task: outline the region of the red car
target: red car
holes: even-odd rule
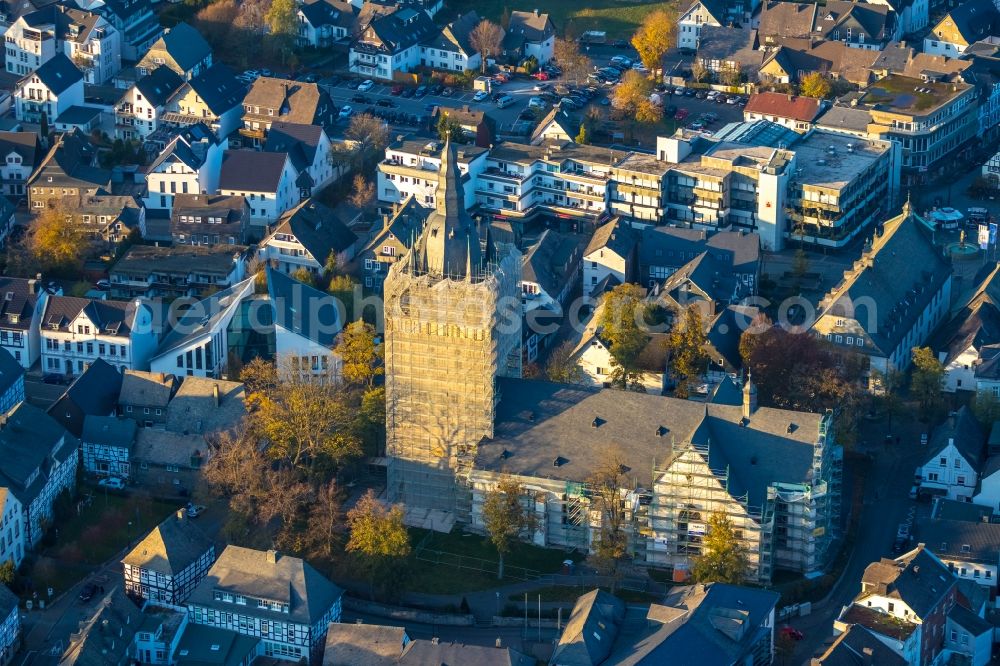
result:
[[[548,81],[550,77],[545,71],[540,70],[533,74],[532,73],[532,78],[536,79],[540,81]]]
[[[683,121],[689,114],[688,110],[682,108],[678,109],[673,118],[678,121]]]
[[[790,626],[785,625],[781,630],[782,635],[796,641],[801,641],[804,637],[802,632]]]
[[[404,89],[402,85],[397,84],[392,87],[390,91],[392,95],[397,96],[401,95]]]

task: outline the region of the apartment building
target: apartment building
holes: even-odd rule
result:
[[[377,17],[366,26],[360,36],[351,44],[348,57],[350,71],[359,76],[385,80],[391,80],[396,72],[409,72],[421,65],[422,43],[438,34],[439,30],[426,12],[404,7],[390,14]]]
[[[23,506],[16,496],[6,487],[0,487],[0,532],[0,562],[12,562],[15,567],[19,567],[23,560],[26,552],[26,524],[24,520],[24,510]],[[3,655],[3,650],[6,646],[2,632],[0,632],[0,655]],[[0,664],[6,665],[9,661],[0,656]]]
[[[97,359],[102,359],[119,369],[146,370],[159,337],[151,306],[141,300],[125,301],[99,300],[62,296],[49,296],[43,309],[40,333],[41,343],[41,365],[43,372],[71,376],[80,375]]]
[[[377,200],[384,203],[401,204],[411,196],[422,206],[432,209],[436,204],[436,194],[443,142],[416,140],[399,137],[386,148],[384,160],[377,166]],[[459,170],[463,177],[464,200],[466,208],[470,208],[476,204],[475,192],[478,176],[486,167],[487,149],[466,145],[459,148],[457,152]]]
[[[110,192],[112,175],[110,171],[97,167],[97,149],[79,129],[60,134],[27,182],[31,209],[41,209],[67,195],[95,195],[102,189]]]
[[[173,70],[165,66],[161,66],[141,78],[126,91],[115,108],[115,132],[117,137],[125,140],[144,139],[154,132],[159,126],[168,101],[185,81]]]
[[[358,239],[356,234],[337,218],[333,210],[316,201],[309,199],[282,215],[271,234],[260,244],[259,257],[276,267],[278,271],[290,274],[302,268],[319,277],[325,274],[328,261],[332,258],[336,266],[341,267],[346,265],[354,258]]]
[[[331,127],[336,121],[338,110],[327,93],[316,84],[265,77],[260,77],[254,81],[243,102],[243,127],[239,130],[246,144],[259,147],[266,138],[272,123],[280,122]]]
[[[209,195],[201,194],[178,194],[175,198],[175,203],[170,225],[172,241],[178,245],[242,245],[246,242],[250,216],[250,209],[245,198],[241,196]]]
[[[102,15],[121,35],[122,44],[121,49],[122,59],[132,62],[138,61],[151,47],[163,33],[158,17],[154,12],[152,0],[105,0],[93,10]]]
[[[120,419],[116,416],[86,415],[84,419],[83,430],[80,437],[81,459],[84,472],[101,477],[113,477],[129,480],[131,473],[131,455],[136,441],[137,425],[133,419]]]
[[[225,64],[216,63],[184,83],[167,102],[162,120],[166,124],[184,126],[204,123],[221,138],[225,139],[238,130],[242,123],[243,108],[242,103],[247,91],[246,84],[236,77],[236,73]]]
[[[144,203],[147,208],[172,210],[174,196],[186,194],[203,194],[214,193],[217,189],[222,160],[227,144],[225,139],[220,140],[205,124],[198,123],[178,131],[166,146],[146,169],[147,192]]]
[[[139,245],[132,246],[125,254],[109,271],[110,295],[116,298],[151,298],[204,297],[207,293],[228,288],[244,278],[246,258],[246,247],[237,245],[207,243],[197,245],[187,244],[170,247],[159,247]]]
[[[133,231],[138,235],[145,226],[145,209],[135,197],[123,195],[67,195],[61,198],[61,204],[68,213],[68,218],[82,230],[86,237],[109,248],[114,248],[129,238]]]
[[[40,279],[24,279],[4,276],[0,280],[0,293],[4,294],[0,306],[0,346],[8,352],[23,368],[28,369],[37,361],[40,355],[40,339],[39,334],[41,318],[50,290],[44,287]],[[61,294],[61,289],[55,293]]]
[[[24,76],[36,70],[58,54],[63,54],[82,70],[87,84],[101,84],[107,82],[121,69],[122,51],[121,34],[111,23],[98,13],[78,9],[71,5],[58,3],[21,16],[4,33],[7,72]]]

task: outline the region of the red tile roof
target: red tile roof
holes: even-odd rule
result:
[[[764,92],[752,95],[745,108],[745,113],[755,113],[767,116],[774,116],[793,119],[798,121],[811,122],[818,116],[821,110],[821,101],[813,98],[795,96],[772,92]]]

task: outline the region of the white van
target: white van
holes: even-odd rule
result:
[[[496,104],[498,108],[502,109],[507,107],[515,103],[515,99],[513,96],[504,94],[496,100]]]

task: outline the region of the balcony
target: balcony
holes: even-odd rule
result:
[[[658,186],[652,186],[637,184],[622,182],[617,182],[615,187],[619,193],[632,194],[657,198],[661,196],[662,192]]]
[[[726,192],[707,189],[699,187],[695,187],[693,190],[693,194],[698,198],[721,201],[726,198]]]
[[[602,184],[607,183],[610,179],[610,175],[590,172],[578,169],[572,169],[570,170],[560,171],[559,175],[569,180],[576,180],[588,183],[597,183]]]
[[[499,180],[506,180],[519,183],[523,182],[528,177],[523,174],[513,173],[494,167],[489,167],[480,173],[480,177],[484,177],[495,178]]]
[[[239,134],[245,137],[253,139],[257,139],[261,140],[265,138],[265,129],[249,129],[244,126],[239,129]]]

